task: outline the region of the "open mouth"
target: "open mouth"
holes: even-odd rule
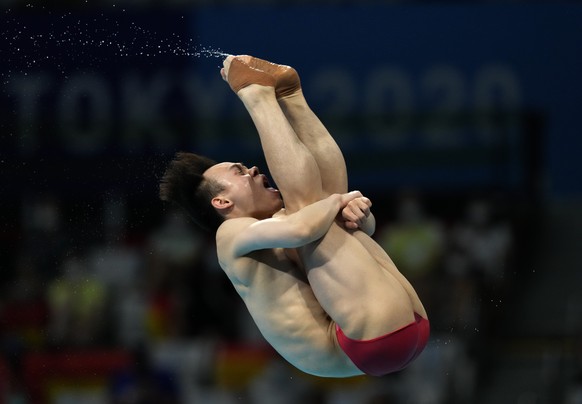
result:
[[[273,187],[272,187],[268,179],[265,175],[261,175],[263,183],[264,188],[272,192],[279,192]]]

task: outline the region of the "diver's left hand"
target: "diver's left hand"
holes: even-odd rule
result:
[[[364,224],[365,220],[369,217],[372,204],[369,198],[363,196],[354,199],[351,201],[342,209],[341,214],[345,227],[350,230],[357,230]]]

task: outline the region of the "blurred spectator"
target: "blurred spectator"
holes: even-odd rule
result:
[[[16,347],[4,344],[3,349],[4,353],[4,357],[0,356],[0,403],[13,404],[24,404],[28,402],[27,398],[27,394],[22,367],[22,346]]]
[[[143,260],[139,249],[129,245],[126,234],[127,208],[125,200],[119,197],[110,197],[104,202],[103,217],[103,242],[92,247],[88,257],[92,273],[116,293],[123,292],[125,288],[134,284],[139,277],[139,270]]]
[[[122,371],[115,374],[110,381],[110,388],[111,402],[115,404],[171,404],[179,402],[179,389],[175,374],[157,366],[152,362],[149,349],[143,346],[139,346],[133,352],[133,362],[132,366]]]
[[[0,328],[3,332],[4,338],[14,339],[31,348],[40,348],[44,343],[44,331],[47,321],[47,309],[45,303],[43,285],[36,261],[33,257],[23,252],[17,258],[15,269],[15,278],[8,284],[3,292],[3,302],[0,306]]]
[[[51,336],[51,342],[58,345],[62,344],[76,346],[88,346],[102,343],[105,323],[106,300],[107,296],[105,287],[101,281],[88,271],[87,264],[77,256],[71,256],[62,264],[62,275],[49,284],[47,292],[47,298],[50,311],[50,317],[49,332]]]
[[[394,261],[401,272],[411,280],[429,278],[438,269],[443,252],[443,242],[442,227],[438,221],[425,217],[422,205],[418,197],[414,195],[406,195],[401,199],[397,208],[397,219],[395,223],[389,223],[379,237],[380,242]]]
[[[147,249],[149,253],[147,265],[147,278],[145,288],[147,302],[146,317],[146,327],[149,337],[155,341],[162,341],[175,338],[185,334],[188,322],[198,320],[189,317],[186,313],[192,299],[196,299],[197,294],[195,289],[191,289],[190,277],[198,272],[199,263],[203,256],[204,246],[204,240],[197,232],[193,231],[188,218],[182,212],[172,211],[165,216],[161,227],[153,231],[148,241]]]
[[[566,387],[565,391],[565,395],[564,404],[582,404],[582,370],[579,370],[574,380]]]
[[[165,217],[161,227],[153,231],[149,241],[151,252],[159,259],[171,266],[185,267],[199,259],[205,247],[203,237],[197,232],[193,230],[188,217],[180,211],[175,210],[168,213]]]
[[[22,209],[22,247],[24,251],[33,252],[37,266],[37,270],[44,280],[51,280],[56,274],[57,269],[55,263],[59,262],[66,249],[65,241],[65,237],[63,233],[62,222],[61,202],[54,195],[28,195],[23,198]]]
[[[426,217],[419,199],[415,194],[407,194],[400,199],[397,209],[397,217],[396,222],[387,224],[383,230],[379,233],[378,242],[390,256],[398,268],[411,282],[427,307],[434,306],[430,303],[434,298],[433,293],[435,289],[434,281],[440,268],[443,255],[443,235],[442,226],[438,220]]]
[[[509,224],[504,221],[495,221],[493,216],[492,207],[487,201],[475,200],[468,204],[464,220],[454,226],[450,235],[446,264],[447,272],[451,278],[454,293],[447,295],[452,298],[451,316],[462,319],[466,327],[472,332],[480,324],[483,328],[484,315],[483,310],[489,307],[477,303],[485,301],[498,301],[503,295],[501,289],[504,285],[506,272],[509,261],[512,243],[512,238]]]
[[[117,335],[115,335],[117,341],[122,347],[131,348],[147,341],[146,317],[147,315],[147,297],[145,291],[144,280],[138,280],[132,285],[127,286],[122,293],[118,294],[114,305]]]
[[[474,397],[477,385],[477,365],[474,358],[469,355],[466,341],[456,333],[431,332],[431,341],[422,355],[406,370],[402,374],[402,378],[399,388],[400,397],[398,402],[428,403],[470,403]]]
[[[144,342],[146,334],[145,327],[146,299],[145,295],[144,256],[141,246],[130,245],[127,234],[127,202],[120,196],[114,195],[109,197],[104,201],[103,216],[103,242],[92,247],[88,259],[91,271],[97,279],[105,285],[113,310],[111,314],[115,322],[110,336],[125,347],[132,347]]]
[[[271,404],[291,404],[295,403],[310,404],[325,402],[334,402],[329,395],[324,392],[323,386],[318,386],[314,383],[314,379],[298,375],[296,370],[292,368],[285,362],[278,357],[271,358],[256,376],[252,379],[247,387],[248,402]],[[286,394],[280,394],[284,388]],[[349,385],[350,383],[346,381],[343,385]]]
[[[237,333],[237,308],[241,306],[241,302],[223,272],[218,266],[214,248],[207,248],[211,240],[194,230],[189,219],[182,212],[172,211],[167,214],[161,227],[153,232],[146,247],[149,252],[147,290],[149,303],[147,318],[148,330],[152,338],[159,340],[186,336],[193,337],[212,335],[216,338],[231,338]]]
[[[23,355],[30,350],[43,348],[45,341],[45,329],[48,315],[44,297],[44,291],[35,259],[25,252],[21,252],[16,260],[14,279],[8,283],[2,293],[2,300],[0,300],[0,403],[26,403],[26,389],[22,365]]]
[[[451,251],[449,255],[449,272],[454,275],[472,275],[491,283],[502,283],[508,263],[509,255],[512,244],[512,238],[509,224],[504,221],[496,222],[493,217],[492,206],[487,201],[475,200],[468,205],[465,220],[455,226],[451,234]]]
[[[188,339],[170,341],[156,344],[150,348],[151,357],[156,366],[171,372],[176,375],[176,379],[179,383],[180,403],[195,403],[214,402],[208,398],[215,386],[214,379],[214,373],[217,345],[221,342],[217,339],[200,337]]]

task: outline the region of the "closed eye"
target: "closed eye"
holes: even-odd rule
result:
[[[237,173],[242,175],[245,173],[244,168],[244,166],[240,163],[234,163],[228,168],[231,169],[235,169]]]

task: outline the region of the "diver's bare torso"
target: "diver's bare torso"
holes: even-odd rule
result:
[[[221,242],[229,237],[221,237],[220,229],[217,238],[218,257],[222,267],[246,305],[257,326],[265,338],[286,360],[299,369],[310,374],[329,377],[344,377],[362,374],[337,345],[335,333],[335,324],[323,309],[315,297],[304,272],[294,261],[294,250],[270,249],[255,251],[243,257],[234,257],[228,253],[229,247]]]
[[[268,342],[289,362],[305,372],[322,376],[339,377],[361,374],[338,346],[335,330],[335,320],[347,335],[355,339],[369,339],[391,332],[413,321],[415,312],[426,318],[426,313],[413,288],[399,272],[383,249],[373,240],[361,231],[349,232],[335,223],[322,239],[298,250],[268,249],[256,251],[242,257],[235,257],[229,253],[228,236],[220,233],[244,231],[244,227],[238,228],[236,218],[217,232],[217,245],[220,264],[242,298],[259,329]],[[304,262],[309,278],[318,277],[318,285],[323,285],[315,294],[300,260]],[[334,294],[327,294],[325,285],[329,285]],[[334,314],[334,321],[329,317],[328,312]]]
[[[340,326],[346,335],[353,339],[366,340],[378,337],[395,331],[413,322],[415,312],[426,319],[426,312],[412,286],[398,270],[385,251],[370,237],[361,231],[347,231],[339,223],[334,223],[322,239],[299,250],[314,292],[323,308]]]

